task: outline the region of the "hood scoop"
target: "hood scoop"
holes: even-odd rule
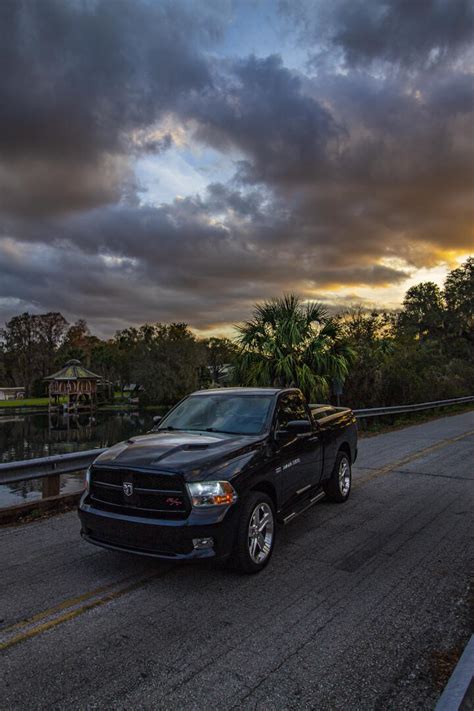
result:
[[[181,452],[189,452],[208,451],[220,447],[225,443],[222,441],[216,441],[218,442],[200,443],[182,443],[168,449],[160,455],[153,459],[152,465],[159,463],[166,459],[171,458]]]

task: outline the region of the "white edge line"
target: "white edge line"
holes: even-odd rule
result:
[[[457,711],[460,707],[472,681],[474,673],[474,635],[472,635],[461,656],[440,698],[435,708],[435,711]]]

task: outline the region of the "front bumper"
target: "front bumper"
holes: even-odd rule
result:
[[[78,513],[81,521],[81,535],[88,542],[106,548],[147,556],[169,560],[188,560],[208,558],[224,559],[229,556],[233,548],[238,521],[238,503],[230,506],[201,510],[192,510],[188,518],[183,520],[156,519],[132,516],[100,510],[89,505],[85,496],[80,504]],[[194,546],[193,539],[212,538],[214,542],[213,547],[201,549]]]

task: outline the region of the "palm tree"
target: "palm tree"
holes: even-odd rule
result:
[[[344,381],[353,358],[353,351],[342,338],[338,324],[330,318],[322,305],[314,302],[305,302],[293,293],[255,306],[252,320],[237,327],[240,350],[237,359],[235,374],[238,381],[244,385],[255,386],[299,387],[310,401],[328,397],[330,384],[333,379]]]

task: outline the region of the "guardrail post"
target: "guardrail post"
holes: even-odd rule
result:
[[[42,484],[42,498],[48,498],[58,496],[60,493],[60,474],[52,474],[44,478]]]
[[[60,475],[52,475],[43,479],[42,488],[42,498],[48,498],[58,496],[60,492]]]

